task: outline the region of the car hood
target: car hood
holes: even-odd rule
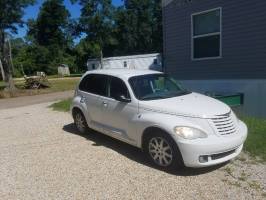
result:
[[[140,101],[139,104],[140,109],[141,109],[169,114],[186,116],[190,117],[207,118],[211,118],[217,115],[222,115],[227,113],[231,111],[230,107],[223,103],[222,102],[210,97],[197,93],[191,93],[189,94],[171,98],[154,100],[144,101]]]

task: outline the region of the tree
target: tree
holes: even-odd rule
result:
[[[5,81],[7,84],[7,89],[12,92],[15,88],[12,76],[12,72],[9,51],[8,45],[6,45],[7,35],[7,31],[12,31],[10,32],[16,33],[17,31],[17,26],[15,25],[23,25],[23,22],[22,17],[24,13],[24,8],[34,3],[36,1],[34,0],[1,0],[0,3],[0,58],[2,62],[4,72],[5,76]]]
[[[116,34],[117,39],[119,43],[118,49],[121,51],[117,54],[134,54],[156,52],[162,52],[162,19],[161,0],[125,0],[125,6],[118,8],[115,16]]]
[[[99,53],[101,50],[99,44],[95,42],[89,40],[89,41],[86,39],[82,39],[79,43],[75,48],[76,56],[76,66],[81,67],[83,68],[78,70],[84,71],[81,69],[88,68],[85,66],[88,59],[89,58],[94,58],[99,57]]]
[[[78,32],[82,32],[86,34],[86,42],[91,43],[89,44],[93,46],[97,46],[100,48],[95,48],[96,50],[99,49],[99,51],[95,54],[102,59],[105,47],[116,43],[115,38],[112,37],[112,33],[113,27],[114,22],[112,16],[114,9],[112,5],[112,0],[72,0],[72,3],[78,2],[82,6],[81,13],[78,26],[77,25]]]
[[[39,53],[40,59],[34,55],[34,60],[39,59],[42,63],[37,70],[41,70],[49,74],[57,72],[55,67],[64,62],[68,62],[64,64],[70,64],[74,63],[73,60],[68,52],[70,52],[70,47],[73,45],[72,38],[68,30],[69,26],[70,14],[64,5],[62,0],[46,0],[43,4],[36,20],[29,20],[28,23],[29,28],[28,35],[30,39],[34,44],[34,48],[38,48],[42,50],[41,52],[46,52],[45,47],[49,54],[44,56]]]
[[[32,19],[29,23],[30,28],[29,29],[29,34],[34,36],[36,43],[42,46],[53,46],[55,45],[61,48],[67,47],[66,46],[67,42],[67,38],[65,35],[65,29],[67,28],[70,15],[69,11],[67,10],[63,4],[63,0],[48,0],[43,3],[35,23]]]

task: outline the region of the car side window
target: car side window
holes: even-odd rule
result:
[[[103,96],[107,96],[107,80],[108,80],[107,76],[98,74],[90,74],[85,77],[84,77],[79,86],[79,89],[86,92]]]
[[[84,77],[81,81],[79,85],[79,90],[87,92],[87,82],[88,82],[90,77],[92,76],[90,75],[88,75]]]
[[[116,97],[124,95],[123,96],[130,99],[130,97],[128,89],[126,85],[123,80],[120,79],[116,77],[112,77],[110,81],[110,97],[115,99]]]

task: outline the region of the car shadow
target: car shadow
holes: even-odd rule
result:
[[[124,156],[134,161],[147,166],[158,170],[162,170],[151,163],[145,155],[140,149],[125,143],[100,133],[96,131],[90,130],[87,134],[83,134],[78,131],[73,123],[64,126],[63,129],[66,133],[71,134],[73,134],[94,142],[92,146],[103,146],[107,148],[111,149]],[[182,176],[194,176],[203,174],[211,172],[220,168],[226,165],[229,162],[210,167],[200,168],[190,168],[186,167],[172,171],[165,171],[165,172],[173,175]]]

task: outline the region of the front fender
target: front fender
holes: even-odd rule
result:
[[[142,143],[142,136],[146,129],[151,128],[151,127],[158,128],[166,132],[172,136],[174,140],[178,139],[176,134],[174,132],[174,128],[177,126],[184,126],[196,128],[203,131],[207,133],[213,132],[213,131],[210,127],[207,121],[199,118],[194,118],[181,116],[165,114],[161,113],[154,113],[150,112],[148,113],[144,113],[140,115],[139,115],[137,124],[139,124],[138,128],[138,132],[141,133],[140,139],[138,141],[138,146],[141,147]]]

